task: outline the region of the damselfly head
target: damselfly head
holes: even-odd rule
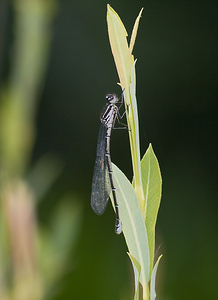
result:
[[[114,104],[118,102],[119,99],[117,95],[115,94],[107,94],[106,96],[106,100],[110,103]]]

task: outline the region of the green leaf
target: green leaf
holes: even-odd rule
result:
[[[150,274],[152,270],[154,256],[155,238],[155,228],[158,210],[159,208],[161,196],[161,190],[162,182],[161,175],[158,162],[156,157],[153,151],[151,144],[150,144],[141,162],[142,178],[143,189],[145,197],[144,218],[147,231],[149,248],[150,258]]]
[[[135,89],[136,83],[135,69],[136,59],[132,67],[131,76],[130,92],[131,98],[131,105],[129,111],[129,117],[130,129],[129,134],[130,138],[131,150],[133,166],[134,180],[134,188],[138,197],[139,202],[141,210],[142,210],[143,205],[144,201],[144,195],[142,187],[141,165],[140,160],[140,147],[139,134],[138,113],[136,95]],[[128,119],[128,114],[127,117]]]
[[[126,116],[128,125],[129,131],[130,144],[133,168],[133,172],[135,180],[135,186],[136,193],[140,202],[144,201],[143,200],[143,193],[141,180],[140,153],[138,123],[137,105],[135,93],[135,67],[134,58],[131,52],[133,48],[135,41],[140,18],[142,13],[142,9],[137,18],[133,29],[129,48],[127,41],[127,33],[125,28],[119,16],[109,4],[107,6],[107,19],[109,39],[114,59],[119,77],[121,86],[124,91],[125,99],[125,105],[129,105]]]
[[[151,278],[150,293],[150,300],[155,300],[156,296],[155,288],[156,274],[160,259],[162,258],[162,254],[161,257],[160,255],[156,263],[152,272]]]
[[[139,279],[141,271],[141,267],[139,263],[136,259],[136,258],[131,255],[130,253],[127,253],[129,256],[133,266],[135,281],[135,291],[134,300],[139,300]]]
[[[143,287],[143,290],[146,294],[147,287],[147,283],[149,279],[150,267],[150,260],[147,233],[144,220],[143,219],[136,194],[134,188],[126,177],[122,172],[117,166],[113,164],[113,171],[114,183],[116,188],[116,192],[118,200],[120,214],[124,236],[130,253],[140,264],[141,268],[140,281]]]
[[[131,59],[131,53],[130,53],[126,37],[128,35],[124,25],[118,15],[110,5],[108,3],[107,8],[107,17],[108,31],[111,48],[114,58],[116,66],[120,80],[121,85],[127,92],[130,82],[130,77],[132,64]]]
[[[134,46],[134,45],[136,37],[139,24],[140,19],[142,14],[143,8],[142,8],[135,22],[132,32],[131,36],[129,50],[130,48],[130,52],[131,54]]]

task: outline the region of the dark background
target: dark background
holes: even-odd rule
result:
[[[218,13],[216,1],[110,1],[110,4],[120,16],[130,36],[135,19],[143,6],[144,8],[134,49],[134,55],[137,60],[137,94],[142,156],[151,142],[159,161],[163,179],[163,195],[157,223],[156,259],[162,253],[164,254],[158,272],[157,299],[166,300],[217,299],[217,233],[217,122],[217,46]],[[79,201],[82,206],[82,219],[80,233],[70,256],[64,277],[57,284],[50,297],[55,300],[64,299],[133,299],[133,277],[132,270],[123,236],[116,236],[114,232],[115,217],[110,204],[104,216],[100,217],[96,216],[90,207],[90,196],[100,114],[105,104],[104,96],[109,92],[121,93],[117,85],[118,79],[108,40],[106,17],[106,1],[80,1],[60,0],[53,28],[53,36],[47,71],[39,102],[36,124],[37,128],[37,136],[31,164],[46,153],[58,154],[65,164],[62,173],[39,206],[39,222],[46,223],[59,200],[62,192],[72,194],[71,201]],[[119,130],[113,132],[111,149],[112,159],[131,180],[132,175],[131,164],[127,133]]]

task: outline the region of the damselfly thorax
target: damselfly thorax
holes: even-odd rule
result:
[[[96,214],[103,214],[106,208],[111,191],[112,191],[113,198],[116,216],[115,231],[118,235],[122,232],[121,219],[120,221],[118,202],[117,203],[116,190],[113,180],[113,175],[111,159],[110,154],[110,141],[111,131],[114,125],[116,118],[120,118],[119,109],[116,104],[120,101],[116,94],[109,94],[105,97],[108,102],[100,118],[101,126],[99,132],[97,148],[97,152],[95,164],[94,171],[92,186],[91,201],[91,205]]]

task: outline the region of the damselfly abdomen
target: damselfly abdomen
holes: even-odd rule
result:
[[[91,206],[95,213],[99,215],[103,214],[106,208],[111,191],[112,190],[114,204],[116,216],[115,228],[115,232],[119,235],[122,231],[121,220],[120,221],[119,210],[116,194],[116,189],[114,185],[113,179],[113,175],[111,159],[110,154],[110,142],[111,132],[115,122],[116,118],[120,117],[119,113],[119,109],[116,104],[118,103],[119,99],[116,94],[109,94],[105,97],[108,102],[105,109],[100,118],[101,124],[98,137],[97,150],[97,154],[94,169],[93,179],[92,183],[91,202]]]

